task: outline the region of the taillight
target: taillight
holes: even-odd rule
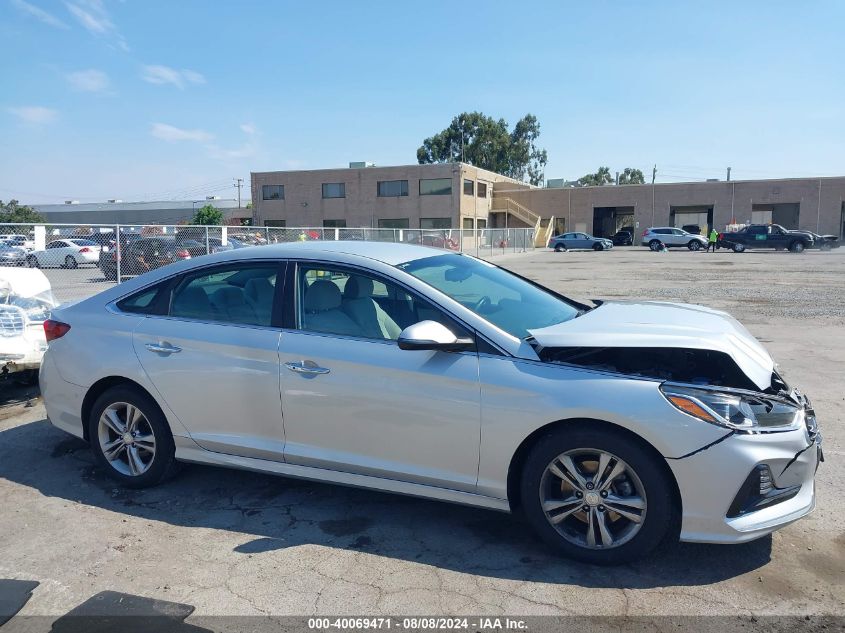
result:
[[[189,251],[188,251],[184,249],[180,250],[176,253],[179,258],[183,259],[187,259],[191,257]]]
[[[71,329],[71,325],[50,319],[46,319],[43,324],[46,339],[48,342],[62,337]]]
[[[719,233],[718,235],[718,239],[722,240],[724,239],[724,235],[723,233]]]
[[[643,237],[647,236],[648,232],[647,228],[646,230],[644,230],[642,235]]]
[[[87,247],[82,247],[79,252],[82,253],[86,253],[91,252],[89,248]]]

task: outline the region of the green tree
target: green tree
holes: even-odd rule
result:
[[[12,199],[7,204],[0,200],[0,223],[30,224],[33,223],[45,223],[46,221],[43,216],[27,205],[20,205],[17,200]]]
[[[645,184],[644,174],[641,170],[628,167],[626,167],[619,178],[619,184]]]
[[[536,146],[540,131],[540,126],[535,115],[528,114],[517,122],[512,132],[508,132],[508,123],[503,119],[496,120],[479,112],[458,114],[446,129],[424,140],[422,146],[416,151],[419,164],[455,162],[461,161],[520,180],[527,180],[535,185],[541,184],[544,177],[544,168],[547,163],[547,151]]]
[[[192,224],[197,225],[223,225],[224,216],[222,212],[211,204],[207,204],[196,211],[192,220]]]
[[[591,174],[587,174],[578,179],[579,184],[583,186],[601,186],[613,184],[614,180],[611,175],[609,167],[603,166],[598,169],[596,173]]]

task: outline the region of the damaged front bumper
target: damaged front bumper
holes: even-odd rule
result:
[[[803,428],[781,432],[753,433],[730,430],[721,440],[681,458],[666,460],[676,478],[683,497],[683,515],[680,539],[684,541],[715,543],[742,543],[761,537],[810,513],[815,507],[814,477],[819,464],[823,459],[821,434],[818,430],[813,409],[805,397],[796,391],[791,395],[804,406],[805,424]]]

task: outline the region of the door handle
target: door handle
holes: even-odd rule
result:
[[[181,352],[181,348],[177,346],[173,346],[167,343],[147,343],[145,346],[148,350],[156,353],[169,354]]]
[[[309,375],[321,375],[330,373],[330,369],[317,366],[313,361],[301,361],[299,362],[288,362],[284,365],[292,372]]]

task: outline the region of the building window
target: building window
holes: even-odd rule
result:
[[[421,179],[419,182],[419,191],[420,195],[451,195],[452,191],[452,182],[451,178],[440,178],[438,179]]]
[[[378,222],[378,228],[401,229],[409,229],[409,219],[379,219]]]
[[[267,227],[286,227],[286,220],[271,219],[267,219],[262,223]]]
[[[481,198],[486,198],[487,196],[487,184],[485,183],[479,182],[478,185],[478,197]]]
[[[478,218],[476,222],[476,228],[480,230],[486,229],[487,225],[487,221],[486,219],[482,219]]]
[[[397,197],[408,196],[408,180],[396,180],[394,181],[379,181],[377,184],[377,193],[378,197]]]
[[[284,185],[262,185],[262,200],[276,200],[285,198],[284,191]]]
[[[465,195],[474,196],[474,186],[475,184],[473,180],[469,179],[464,179],[463,184],[463,194]]]
[[[322,183],[322,198],[326,199],[329,198],[345,198],[345,183]]]
[[[325,228],[346,228],[347,224],[346,225],[346,220],[342,219],[336,220],[323,220],[322,226]]]
[[[473,223],[473,218],[463,218],[462,223],[462,228],[465,230],[471,230],[474,228]]]
[[[420,229],[451,229],[451,218],[420,218]]]

